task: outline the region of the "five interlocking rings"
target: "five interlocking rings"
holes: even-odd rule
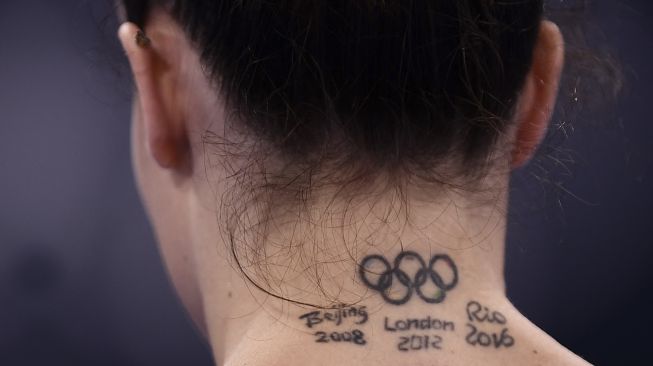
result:
[[[364,284],[371,289],[378,291],[386,302],[396,305],[400,305],[406,303],[412,296],[414,290],[421,299],[428,303],[441,303],[446,298],[446,292],[452,289],[457,285],[458,279],[458,275],[457,268],[452,259],[447,255],[442,254],[433,256],[427,266],[423,258],[415,252],[409,251],[403,251],[395,259],[393,267],[387,259],[379,255],[369,255],[364,258],[359,267],[359,273]],[[451,270],[453,274],[453,278],[447,284],[433,266],[440,261],[444,262]],[[389,296],[389,290],[392,288],[394,276],[407,290],[404,296],[400,298],[394,298]],[[419,264],[419,268],[415,274],[414,278],[411,279],[407,273],[400,268],[404,260],[414,260]],[[379,262],[386,268],[379,273],[374,273],[379,279],[373,283],[367,276],[372,272],[367,268],[374,262]],[[422,290],[422,288],[429,278],[439,290],[432,296],[427,296]]]

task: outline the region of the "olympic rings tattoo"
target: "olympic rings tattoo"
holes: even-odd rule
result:
[[[447,292],[455,287],[458,281],[458,273],[456,265],[451,258],[447,255],[442,254],[433,256],[427,265],[423,258],[418,254],[412,251],[405,251],[396,256],[393,267],[387,259],[380,255],[372,255],[366,256],[360,264],[359,269],[359,274],[364,284],[369,288],[379,292],[385,301],[394,305],[400,305],[409,301],[413,294],[413,290],[425,302],[434,304],[443,302]],[[437,262],[442,262],[450,268],[453,274],[453,277],[447,284],[434,268]],[[389,292],[393,285],[394,277],[408,290],[403,297],[397,298],[390,297]],[[405,260],[414,261],[418,262],[419,268],[412,279],[400,267]],[[368,275],[372,272],[367,268],[375,262],[379,263],[385,268],[382,272],[378,273],[378,280],[370,281]],[[434,295],[430,296],[421,290],[429,278],[438,289]]]

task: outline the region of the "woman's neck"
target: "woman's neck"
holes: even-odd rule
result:
[[[271,337],[281,341],[279,337],[302,338],[312,346],[321,345],[323,333],[341,332],[326,342],[356,343],[354,331],[373,344],[395,338],[406,324],[433,322],[448,331],[452,322],[455,332],[464,332],[468,303],[504,297],[503,269],[506,195],[503,191],[489,200],[475,202],[452,195],[435,203],[426,201],[402,202],[392,199],[349,205],[348,210],[329,205],[313,205],[310,215],[292,221],[284,214],[266,224],[265,246],[244,246],[247,240],[215,243],[215,233],[225,228],[215,224],[215,213],[207,211],[200,205],[192,205],[192,233],[195,250],[194,258],[202,301],[203,316],[218,363],[222,364],[239,352],[238,348],[257,337]]]

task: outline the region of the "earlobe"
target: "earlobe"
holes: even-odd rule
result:
[[[538,38],[535,46],[532,66],[526,79],[516,110],[514,118],[517,125],[512,154],[512,168],[518,168],[530,160],[544,137],[555,106],[564,59],[564,42],[559,29],[555,24],[549,21],[541,21]]]
[[[186,168],[189,149],[187,137],[180,112],[175,106],[178,101],[175,100],[174,85],[170,85],[170,80],[176,79],[169,76],[170,70],[165,60],[158,52],[152,42],[139,27],[132,23],[127,22],[121,25],[118,34],[129,61],[132,70],[137,92],[136,98],[140,109],[144,133],[144,142],[154,159],[162,168],[177,170],[182,170]]]

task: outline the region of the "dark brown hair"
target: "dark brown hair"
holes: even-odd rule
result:
[[[328,156],[376,170],[392,171],[399,168],[424,176],[442,161],[456,157],[463,174],[472,174],[484,161],[507,124],[529,67],[543,9],[543,0],[281,0],[277,1],[195,0],[123,0],[128,20],[144,26],[151,6],[165,6],[196,45],[204,65],[226,102],[248,129],[273,146],[281,155],[298,163],[310,163]]]

